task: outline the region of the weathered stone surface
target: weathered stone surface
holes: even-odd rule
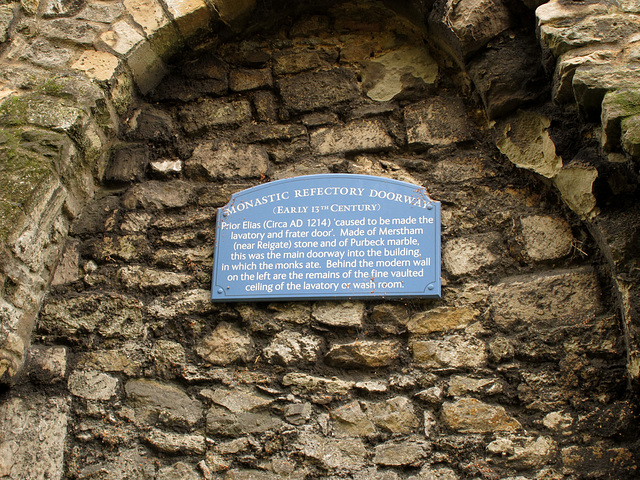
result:
[[[510,13],[504,2],[492,0],[466,0],[461,2],[452,2],[440,1],[436,3],[429,17],[429,24],[432,30],[432,38],[461,63],[499,34],[510,27],[512,22]]]
[[[453,335],[445,337],[441,340],[435,340],[415,341],[411,342],[414,362],[422,366],[430,368],[475,368],[483,366],[487,360],[486,346],[482,341],[473,337],[465,337],[457,335]]]
[[[155,479],[156,472],[156,468],[152,463],[147,461],[147,451],[140,447],[135,448],[123,448],[112,451],[97,463],[88,466],[83,464],[77,466],[78,473],[77,478],[81,480],[115,480],[127,478],[134,480],[150,480]]]
[[[452,468],[446,467],[435,467],[431,465],[426,465],[421,468],[418,477],[409,477],[409,480],[460,480],[460,478]]]
[[[476,318],[480,312],[471,308],[441,307],[436,308],[415,314],[411,318],[407,323],[407,329],[410,333],[418,335],[428,334],[433,332],[454,330],[464,328]]]
[[[374,423],[378,427],[384,431],[396,434],[407,434],[416,431],[420,425],[420,419],[416,413],[413,403],[407,397],[398,396],[382,402],[368,402],[365,404],[367,415]]]
[[[490,405],[473,398],[462,398],[452,403],[450,402],[445,402],[442,407],[441,416],[442,421],[450,428],[462,433],[482,433],[505,432],[514,432],[522,428],[519,422],[508,414],[503,407]]]
[[[284,102],[285,107],[297,113],[306,112],[322,108],[331,107],[359,98],[360,90],[355,76],[352,71],[344,69],[334,69],[326,71],[301,73],[290,77],[283,78],[278,81],[278,86]]]
[[[118,350],[101,350],[84,353],[77,358],[77,367],[85,369],[93,369],[106,372],[121,372],[127,375],[133,376],[139,374],[141,370],[142,355],[140,351],[131,345],[128,345],[123,348]]]
[[[586,65],[577,68],[574,74],[572,84],[575,97],[579,107],[584,114],[590,118],[598,119],[601,114],[601,107],[605,94],[610,91],[622,89],[631,89],[636,88],[640,79],[640,67],[634,65],[618,64],[611,63],[606,64]]]
[[[531,170],[547,178],[554,178],[562,168],[562,158],[556,155],[556,148],[547,131],[550,125],[550,120],[542,115],[530,112],[520,111],[514,116],[505,121],[502,131],[502,138],[498,140],[497,145],[501,152],[508,157],[510,161],[519,167]]]
[[[443,259],[444,267],[452,274],[458,276],[472,274],[499,261],[498,253],[503,249],[501,240],[499,235],[495,233],[489,233],[457,238],[448,241],[444,244],[443,251]]]
[[[602,113],[601,117],[602,131],[602,144],[605,149],[609,150],[613,150],[620,146],[620,138],[622,134],[621,123],[624,119],[640,114],[640,89],[622,89],[606,93],[602,102]]]
[[[364,304],[360,302],[341,302],[337,303],[331,302],[317,302],[313,304],[311,315],[314,320],[325,325],[337,327],[358,327],[362,325],[364,313]]]
[[[195,194],[194,187],[189,183],[179,180],[175,180],[168,182],[161,182],[152,180],[134,186],[129,190],[125,194],[122,201],[123,206],[128,209],[143,209],[154,210],[166,208],[181,208],[187,206],[193,199]]]
[[[32,345],[27,352],[25,363],[25,371],[30,378],[38,382],[48,384],[56,383],[62,381],[65,377],[67,366],[67,348],[62,346],[54,346]]]
[[[473,140],[472,131],[466,109],[461,98],[449,96],[436,96],[420,103],[409,106],[404,109],[404,118],[406,129],[407,141],[410,146],[443,146]]]
[[[448,392],[449,396],[460,396],[471,393],[491,395],[495,394],[502,393],[503,387],[501,383],[495,378],[489,378],[479,379],[461,376],[455,376],[449,381]]]
[[[376,57],[367,62],[363,71],[363,88],[369,98],[379,102],[384,102],[424,93],[434,89],[438,74],[438,65],[425,49],[410,47],[404,47]]]
[[[331,410],[331,417],[335,420],[336,428],[345,436],[369,436],[374,435],[377,431],[374,424],[362,409],[358,401],[355,401]]]
[[[217,100],[206,99],[201,102],[190,104],[183,107],[178,111],[180,121],[187,134],[196,134],[210,129],[216,127],[239,125],[247,122],[251,120],[251,111],[250,102],[243,100],[229,102],[223,99]]]
[[[142,304],[139,300],[121,295],[97,294],[86,294],[81,296],[53,301],[46,303],[40,315],[39,328],[44,331],[61,335],[72,335],[88,332],[97,332],[106,337],[114,337],[135,338],[143,333],[142,312]]]
[[[574,240],[570,227],[566,221],[560,218],[543,216],[529,216],[521,219],[521,225],[524,248],[524,252],[531,260],[536,261],[556,260],[569,254],[572,248]]]
[[[523,328],[543,328],[547,325],[559,326],[581,322],[593,317],[600,310],[598,283],[593,271],[586,269],[577,269],[558,272],[552,272],[542,275],[531,275],[512,278],[491,288],[490,300],[493,310],[494,321],[504,329]]]
[[[207,426],[207,432],[211,434],[217,434],[225,436],[236,437],[241,435],[258,434],[277,429],[283,424],[279,418],[267,413],[242,412],[237,414],[230,412],[226,409],[218,407],[214,407],[208,410],[206,418]]]
[[[89,400],[99,400],[104,401],[108,400],[114,396],[119,383],[117,379],[107,374],[95,371],[79,370],[72,372],[67,383],[69,390],[73,395]]]
[[[242,330],[228,323],[221,322],[212,333],[203,339],[201,341],[196,348],[196,353],[208,362],[217,365],[225,365],[231,363],[248,363],[254,356],[254,348],[252,338]]]
[[[291,388],[292,393],[297,394],[312,392],[320,390],[325,392],[331,395],[336,394],[340,395],[345,394],[355,386],[355,382],[342,380],[335,378],[330,379],[326,378],[318,377],[302,373],[288,373],[283,377],[282,382],[283,385]]]
[[[557,448],[556,442],[550,437],[516,437],[512,438],[499,438],[490,443],[486,448],[490,453],[501,456],[511,466],[519,470],[547,465],[552,461],[555,456]]]
[[[614,476],[623,478],[637,474],[638,464],[637,459],[631,451],[623,447],[611,446],[603,443],[598,445],[582,447],[577,445],[566,447],[561,450],[561,457],[564,467],[574,471],[579,470],[586,470],[590,472],[594,475],[605,476]]]
[[[257,393],[248,389],[237,389],[233,390],[227,389],[219,388],[209,393],[200,392],[209,398],[216,404],[224,407],[233,413],[242,413],[264,408],[273,403],[274,399]]]
[[[166,289],[173,290],[184,287],[193,280],[192,276],[173,272],[169,272],[137,266],[127,266],[118,270],[116,277],[126,288],[131,289],[149,290]]]
[[[91,244],[87,248],[91,257],[100,263],[112,262],[116,259],[128,262],[138,260],[150,251],[147,235],[124,235],[122,236],[105,236]]]
[[[137,422],[152,422],[156,420],[171,425],[192,426],[199,422],[204,413],[202,404],[198,401],[192,399],[182,390],[172,385],[158,382],[154,380],[140,379],[132,379],[125,384],[125,391],[130,404],[134,407]]]
[[[64,475],[64,459],[67,425],[69,419],[70,399],[63,397],[53,397],[46,398],[39,394],[32,392],[27,399],[16,397],[6,399],[0,406],[0,429],[3,433],[0,443],[0,475],[6,479],[38,478],[60,480]]]
[[[594,217],[598,212],[596,205],[596,199],[592,192],[594,183],[598,176],[598,172],[593,166],[573,165],[562,169],[554,179],[553,183],[560,192],[564,201],[574,212],[583,218],[589,219]]]
[[[172,454],[195,454],[199,455],[205,453],[206,447],[205,436],[202,434],[179,434],[160,430],[154,428],[145,434],[144,439],[153,447],[162,452]]]
[[[622,133],[621,138],[621,143],[624,150],[626,152],[634,158],[640,158],[640,115],[633,115],[635,116],[628,117],[622,120],[621,125],[621,129]]]
[[[320,155],[329,155],[339,153],[347,153],[386,150],[393,148],[395,144],[393,140],[382,123],[377,120],[357,120],[342,126],[321,128],[311,133],[310,138],[311,147]]]
[[[307,363],[314,363],[318,358],[324,342],[321,337],[313,335],[304,335],[297,332],[284,331],[278,333],[267,347],[263,350],[262,354],[269,363],[277,364],[286,366],[302,362]]]
[[[210,313],[215,307],[210,300],[210,291],[202,289],[195,289],[177,293],[164,297],[157,298],[147,307],[147,311],[152,315],[162,319],[167,319],[179,316]]]
[[[279,51],[274,53],[273,60],[274,61],[273,70],[276,75],[293,74],[321,67],[329,67],[335,64],[338,59],[338,52],[333,49],[320,49],[316,48],[288,50]]]
[[[534,37],[520,32],[509,34],[505,34],[491,42],[491,46],[471,60],[467,66],[469,74],[482,99],[488,118],[497,118],[523,105],[540,97],[545,93],[547,82],[539,56],[538,43]]]
[[[319,462],[323,468],[330,470],[345,470],[358,469],[364,465],[367,454],[366,448],[362,441],[358,438],[340,439],[327,438],[313,433],[304,433],[298,438],[299,449],[304,456]]]
[[[325,359],[328,364],[340,367],[370,367],[370,368],[391,366],[397,361],[401,354],[401,343],[392,340],[374,341],[358,340],[354,342],[343,344],[335,344],[331,345]]]
[[[294,425],[302,425],[306,423],[310,420],[313,410],[311,404],[304,402],[306,403],[292,404],[286,405],[284,409],[284,414],[286,421]]]
[[[380,445],[376,446],[373,462],[379,465],[392,466],[398,467],[401,466],[415,466],[421,463],[430,449],[428,443],[423,440],[415,439],[408,439],[403,441],[393,440],[387,442]]]
[[[229,87],[231,91],[241,92],[260,88],[271,87],[273,83],[271,72],[271,70],[267,68],[268,69],[243,69],[231,70],[229,76]]]
[[[181,160],[169,159],[162,159],[164,160],[154,161],[150,162],[150,169],[156,176],[161,177],[167,177],[176,176],[182,173],[183,167],[183,163]]]
[[[207,180],[238,177],[243,178],[252,178],[264,176],[267,172],[269,165],[269,158],[265,148],[257,145],[245,145],[229,143],[221,143],[208,142],[197,145],[191,157],[184,163],[185,174],[192,178]]]

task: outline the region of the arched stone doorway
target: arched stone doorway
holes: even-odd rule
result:
[[[72,229],[64,259],[41,313],[28,368],[8,395],[3,411],[16,436],[2,443],[11,478],[20,478],[29,465],[72,478],[278,477],[431,478],[577,478],[635,474],[633,432],[629,430],[634,407],[626,390],[625,351],[615,295],[609,294],[607,264],[578,215],[592,216],[591,164],[561,167],[546,135],[548,117],[559,124],[571,115],[537,106],[500,122],[495,130],[478,108],[482,104],[495,117],[506,102],[475,85],[479,100],[463,95],[472,83],[420,42],[423,30],[378,4],[353,5],[346,2],[278,22],[279,31],[258,31],[241,40],[213,40],[214,50],[206,45],[174,74],[160,60],[183,46],[168,33],[178,28],[185,38],[207,25],[205,5],[191,5],[169,23],[166,8],[148,10],[136,21],[150,39],[125,55],[133,76],[117,74],[122,62],[114,64],[108,102],[95,90],[81,90],[92,114],[89,118],[66,101],[76,83],[44,84],[35,103],[11,103],[4,118],[19,131],[18,148],[26,146],[21,121],[46,127],[45,121],[66,120],[50,128],[68,132],[75,144],[51,136],[48,144],[67,151],[82,146],[84,155],[68,156],[80,162],[99,157],[111,134],[119,140],[97,169],[106,186],[84,210],[56,191],[44,209],[55,232],[41,243],[18,243],[18,257],[34,272],[38,261],[55,266],[55,245]],[[441,302],[375,302],[213,306],[206,300],[215,208],[225,203],[233,191],[268,179],[325,172],[371,173],[423,184],[443,203],[445,295]],[[520,165],[557,182],[558,172],[586,174],[586,188],[565,181],[580,193],[571,213],[558,200],[553,185],[511,165],[535,157],[541,161]],[[41,426],[51,432],[35,463],[17,447],[31,431],[25,425],[46,410]],[[474,39],[450,48],[458,64],[471,65],[487,40]],[[29,116],[43,93],[64,113],[44,118]],[[215,6],[230,29],[249,12],[249,5],[231,11]],[[118,20],[101,40],[119,48],[127,27]],[[4,289],[18,299],[29,277],[8,276]],[[146,97],[132,98],[131,77]],[[48,209],[54,204],[64,212],[60,221]],[[565,144],[560,151],[577,154],[584,151]],[[616,198],[610,181],[603,196]],[[522,94],[522,106],[537,98]],[[92,58],[109,58],[97,49]],[[76,67],[87,67],[89,54]]]

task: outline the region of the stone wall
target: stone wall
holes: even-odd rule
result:
[[[637,150],[633,138],[637,94],[623,85],[634,70],[634,33],[618,27],[636,20],[632,7],[553,3],[537,7],[496,2],[418,3],[336,2],[332,5],[224,3],[24,3],[5,7],[8,38],[4,58],[3,163],[2,357],[5,380],[13,385],[0,398],[0,478],[159,479],[190,478],[526,479],[637,478],[637,385]],[[423,184],[443,208],[443,299],[439,301],[210,304],[209,292],[216,208],[226,203],[233,192],[267,181],[309,173],[365,173]]]

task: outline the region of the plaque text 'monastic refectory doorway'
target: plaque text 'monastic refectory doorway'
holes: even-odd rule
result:
[[[396,298],[440,296],[440,203],[431,200],[423,187],[395,180],[365,175],[325,174],[297,177],[264,184],[234,194],[229,203],[218,211],[212,285],[212,300],[219,301],[260,300],[294,300],[379,297]]]

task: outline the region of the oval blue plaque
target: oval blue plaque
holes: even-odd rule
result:
[[[430,199],[423,187],[391,179],[364,175],[336,174],[321,174],[285,179],[257,186],[234,194],[228,204],[218,210],[212,286],[212,301],[341,299],[382,297],[387,298],[439,298],[441,293],[440,266],[440,203]]]

